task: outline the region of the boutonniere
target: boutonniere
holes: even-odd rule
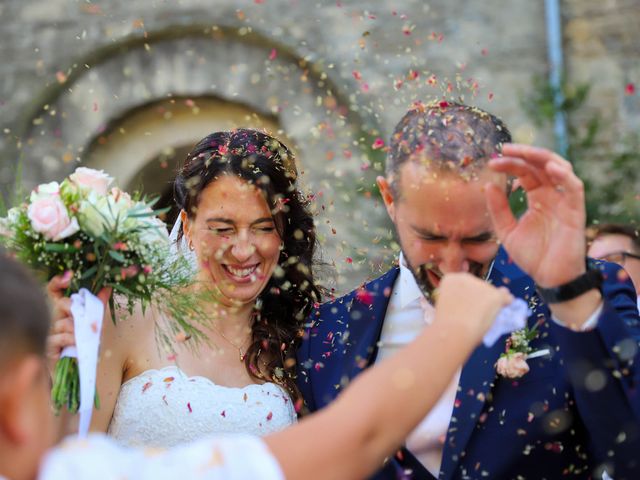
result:
[[[497,373],[507,378],[519,378],[529,372],[529,368],[527,361],[532,350],[529,343],[538,336],[537,323],[531,328],[527,327],[513,332],[507,340],[505,351],[501,355],[496,364]]]

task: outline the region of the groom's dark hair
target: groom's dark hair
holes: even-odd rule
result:
[[[397,197],[397,180],[399,171],[402,165],[411,160],[419,161],[432,168],[440,170],[451,171],[470,178],[484,168],[490,158],[500,153],[502,144],[511,142],[511,135],[505,124],[497,117],[476,107],[445,101],[438,101],[427,104],[417,102],[404,116],[396,126],[390,141],[386,164],[386,174],[389,179],[393,194]]]
[[[44,355],[50,320],[50,312],[41,287],[26,268],[0,250],[0,370],[6,368],[9,362],[24,354]]]

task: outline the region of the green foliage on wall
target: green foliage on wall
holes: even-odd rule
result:
[[[564,99],[560,106],[556,107],[554,100],[556,91],[545,78],[535,78],[530,93],[521,98],[521,104],[527,114],[536,125],[541,127],[553,124],[556,113],[564,114],[567,120],[568,140],[567,159],[571,161],[576,171],[585,183],[586,203],[588,223],[601,222],[638,222],[640,218],[640,135],[636,133],[623,138],[603,139],[601,129],[603,118],[597,115],[579,115],[589,97],[590,84],[572,86],[565,84],[561,87]],[[607,140],[605,144],[610,145],[608,154],[603,156],[600,151],[596,157],[596,141]],[[596,162],[605,163],[597,166],[601,174],[595,175],[589,170],[596,166]]]

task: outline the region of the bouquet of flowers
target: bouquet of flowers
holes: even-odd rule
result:
[[[59,184],[55,182],[39,185],[31,194],[26,202],[9,210],[6,217],[0,219],[0,237],[5,245],[17,258],[45,276],[46,280],[66,272],[73,272],[68,294],[86,289],[93,299],[94,311],[99,311],[99,315],[82,313],[83,306],[90,307],[91,299],[72,295],[72,306],[78,351],[63,356],[56,366],[52,396],[54,406],[57,412],[64,406],[72,413],[88,408],[81,400],[81,384],[76,356],[81,358],[81,342],[77,334],[83,326],[78,324],[79,316],[91,335],[102,326],[103,304],[96,304],[94,295],[106,287],[111,287],[113,292],[109,301],[113,322],[117,310],[113,300],[132,311],[135,305],[154,306],[167,313],[169,333],[160,331],[161,339],[167,342],[179,335],[202,338],[202,332],[193,324],[199,318],[195,313],[193,299],[187,294],[175,295],[175,291],[190,286],[192,279],[192,268],[180,256],[170,253],[170,244],[165,225],[157,216],[161,212],[152,208],[155,202],[140,197],[134,198],[117,188],[111,186],[113,179],[104,172],[81,167]],[[98,331],[94,354],[93,389],[88,403],[98,402],[95,386],[95,365],[99,340]]]

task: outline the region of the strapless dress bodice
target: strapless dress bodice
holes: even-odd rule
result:
[[[262,436],[278,431],[296,422],[297,417],[291,398],[283,388],[274,383],[254,384],[239,388],[221,386],[204,377],[197,376],[189,377],[176,366],[171,366],[156,370],[148,370],[124,383],[121,387],[112,419],[107,432],[122,444],[133,446],[168,447],[213,435],[240,433]]]

